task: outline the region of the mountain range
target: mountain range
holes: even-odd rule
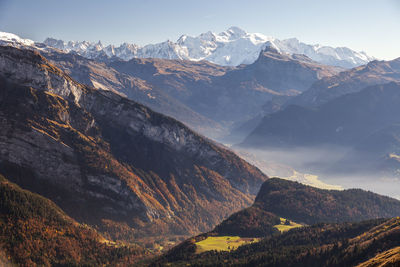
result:
[[[98,62],[78,55],[61,53],[55,50],[49,51],[35,50],[41,53],[76,80],[87,85],[103,90],[109,90],[148,106],[157,111],[175,118],[183,122],[195,130],[209,137],[216,138],[226,135],[232,125],[246,120],[260,113],[264,104],[276,96],[291,96],[299,94],[321,78],[337,74],[341,69],[336,67],[328,66],[317,63],[304,56],[295,55],[291,56],[278,53],[275,49],[267,48],[262,52],[257,60],[253,64],[236,67],[225,67],[213,64],[206,61],[196,62],[185,60],[145,59],[133,59],[129,61]]]
[[[364,52],[357,52],[345,47],[339,47],[335,48],[327,46],[306,44],[294,38],[281,40],[258,33],[249,33],[237,27],[232,27],[218,34],[209,31],[198,36],[194,37],[186,35],[182,35],[176,42],[168,41],[156,44],[150,44],[142,47],[135,44],[124,43],[119,46],[112,45],[104,46],[100,41],[96,43],[85,41],[65,41],[52,38],[47,38],[42,44],[64,51],[68,53],[73,52],[88,58],[106,61],[113,60],[122,60],[126,61],[136,58],[150,58],[177,59],[195,61],[205,60],[219,65],[228,66],[237,66],[241,64],[250,64],[257,60],[259,53],[267,47],[271,47],[284,54],[303,54],[315,61],[324,64],[346,68],[350,68],[365,64],[374,59],[373,57],[369,56]],[[15,35],[2,32],[0,35],[0,42],[23,42],[26,44],[35,45],[33,41],[22,39]]]
[[[0,71],[1,75],[0,114],[2,125],[0,132],[0,173],[23,188],[40,194],[52,200],[75,220],[96,226],[106,236],[115,239],[135,242],[144,237],[151,245],[160,244],[151,239],[163,235],[162,242],[166,241],[168,236],[184,236],[208,229],[235,210],[245,207],[252,202],[261,184],[267,177],[263,173],[220,145],[197,134],[181,123],[110,91],[98,90],[76,82],[35,51],[0,46]]]

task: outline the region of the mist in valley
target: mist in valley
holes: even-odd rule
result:
[[[400,185],[400,177],[395,175],[376,170],[371,170],[363,161],[351,163],[358,166],[365,166],[366,171],[349,171],[345,169],[338,168],[339,164],[352,149],[340,146],[325,145],[311,148],[307,147],[296,147],[289,149],[266,148],[262,149],[246,148],[235,146],[231,147],[235,152],[260,169],[270,177],[278,177],[296,181],[313,186],[326,189],[343,189],[358,188],[389,196],[400,199],[400,195],[399,191]]]

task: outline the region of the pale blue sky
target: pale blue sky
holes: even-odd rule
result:
[[[279,38],[287,38],[296,37],[303,42],[337,46],[347,46],[356,50],[362,50],[377,58],[388,59],[400,57],[400,0],[334,0],[330,1],[314,0],[277,0],[273,1],[249,0],[245,1],[231,0],[137,0],[130,1],[114,0],[72,0],[68,1],[46,0],[0,0],[0,31],[12,32],[23,37],[42,42],[47,36],[67,40],[81,40],[96,41],[101,40],[104,44],[128,42],[140,44],[155,43],[169,39],[174,41],[182,34],[197,35],[208,30],[219,32],[235,25],[249,32],[258,32]]]

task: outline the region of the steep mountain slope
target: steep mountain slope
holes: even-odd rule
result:
[[[23,187],[39,193],[51,199],[74,218],[87,223],[98,225],[102,231],[129,240],[131,232],[134,237],[168,235],[185,235],[207,230],[233,211],[249,205],[266,176],[231,152],[198,135],[176,120],[154,112],[141,105],[108,91],[95,90],[76,82],[35,52],[8,47],[0,47],[0,72],[7,80],[1,80],[0,111],[2,125],[0,132],[0,168],[10,179]],[[127,231],[126,235],[117,231]]]
[[[400,264],[400,247],[395,247],[397,248],[390,249],[379,254],[365,262],[362,263],[356,266],[360,267],[368,267],[389,266],[399,266]]]
[[[268,238],[256,243],[240,247],[232,252],[217,252],[211,251],[199,254],[193,253],[193,245],[190,240],[171,250],[165,255],[154,262],[152,266],[185,266],[189,265],[212,266],[218,265],[229,266],[327,266],[354,266],[359,264],[363,266],[382,266],[373,264],[373,260],[377,259],[388,264],[383,266],[397,266],[398,261],[394,255],[388,253],[394,253],[399,245],[400,218],[385,220],[377,220],[354,223],[330,224],[320,224],[308,227],[297,228],[286,233]],[[393,256],[393,262],[382,260],[382,250]]]
[[[306,107],[315,107],[325,103],[333,99],[343,95],[360,91],[366,87],[381,84],[392,82],[400,82],[400,58],[390,61],[373,61],[364,66],[362,66],[346,71],[344,71],[334,76],[324,78],[316,82],[307,90],[302,94],[292,99],[290,99],[286,105],[294,104]]]
[[[206,60],[220,65],[231,66],[237,66],[241,64],[251,64],[257,59],[260,52],[267,46],[272,47],[285,54],[304,54],[314,60],[324,64],[349,68],[365,64],[374,59],[363,52],[357,52],[345,47],[341,47],[335,48],[327,46],[305,44],[294,38],[282,40],[256,33],[248,33],[237,27],[232,27],[218,34],[211,32],[203,33],[196,37],[186,35],[182,35],[176,42],[168,41],[156,44],[152,44],[141,47],[134,44],[129,44],[125,43],[117,47],[113,45],[103,46],[100,41],[97,43],[91,43],[86,41],[80,42],[71,41],[67,42],[51,38],[45,39],[44,44],[67,52],[74,52],[89,58],[108,60],[118,58],[124,60],[130,60],[133,58],[150,58],[179,59],[195,61]]]
[[[68,265],[72,266],[115,264],[119,262],[132,263],[146,252],[138,247],[116,246],[106,240],[94,230],[79,224],[68,216],[50,200],[20,188],[0,175],[0,245],[2,253],[6,256],[7,262],[3,261],[4,267],[6,263],[22,266],[41,266]]]

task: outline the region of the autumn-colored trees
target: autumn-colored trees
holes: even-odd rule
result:
[[[41,266],[68,265],[72,266],[81,265],[88,265],[92,266],[115,263],[120,261],[133,262],[144,255],[145,251],[135,246],[116,246],[109,243],[93,229],[77,223],[69,217],[51,201],[38,195],[22,189],[0,175],[0,245],[5,258],[10,262],[23,266]]]

